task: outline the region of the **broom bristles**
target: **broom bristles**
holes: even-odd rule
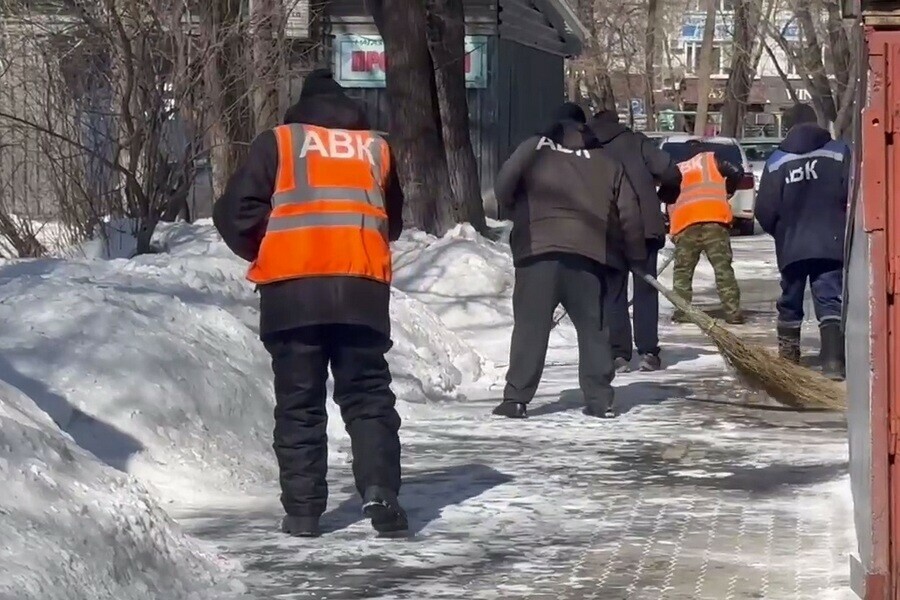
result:
[[[647,274],[638,274],[660,292],[682,313],[711,339],[725,359],[735,370],[742,381],[750,387],[762,390],[778,402],[795,408],[841,410],[846,410],[846,393],[841,385],[808,368],[795,364],[772,353],[764,347],[746,342],[721,326],[720,322],[690,304]]]

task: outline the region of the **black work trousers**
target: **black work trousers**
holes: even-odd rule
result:
[[[516,268],[513,299],[514,323],[504,399],[527,404],[532,400],[536,392],[543,372],[552,324],[554,310],[561,303],[566,310],[576,329],[579,349],[579,382],[587,404],[603,409],[612,405],[614,369],[608,334],[604,326],[603,302],[605,269],[594,261],[575,255],[561,254],[533,259]]]
[[[658,327],[659,317],[659,295],[656,289],[639,277],[634,277],[632,312],[633,318],[629,317],[628,304],[628,283],[630,271],[611,270],[608,275],[607,306],[607,320],[609,324],[611,345],[614,357],[631,361],[632,349],[635,345],[640,355],[651,354],[658,355],[660,351]],[[657,276],[657,265],[658,251],[655,245],[648,245],[648,257],[642,267],[649,275]]]
[[[391,376],[385,355],[392,345],[388,337],[368,327],[348,325],[324,325],[292,329],[267,336],[263,342],[272,357],[276,394],[274,449],[280,470],[281,498],[285,512],[290,515],[316,517],[325,512],[327,501],[327,440],[326,385],[329,363],[334,377],[334,400],[339,407],[351,441],[355,485],[361,494],[369,486],[376,485],[399,493],[400,485],[400,446],[398,434],[400,419],[395,409],[395,397],[390,388]]]

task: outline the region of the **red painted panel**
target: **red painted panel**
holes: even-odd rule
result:
[[[885,128],[888,138],[885,145],[887,170],[885,183],[887,228],[885,232],[888,266],[887,270],[888,352],[887,370],[892,461],[890,474],[891,514],[891,564],[889,585],[893,586],[893,600],[900,600],[900,518],[900,463],[896,456],[900,442],[900,290],[897,286],[897,268],[900,264],[900,153],[897,146],[900,141],[900,74],[900,32],[889,32],[891,42],[886,44],[887,99]]]
[[[890,542],[899,539],[897,527],[900,522],[900,473],[891,456],[894,450],[891,422],[895,415],[900,417],[900,364],[894,364],[900,357],[894,332],[899,331],[900,319],[896,304],[888,298],[892,280],[888,267],[890,256],[899,249],[900,213],[895,205],[900,199],[896,176],[900,171],[895,163],[891,134],[895,125],[894,108],[900,100],[900,59],[900,32],[879,31],[872,28],[866,28],[869,62],[867,100],[863,115],[862,169],[861,173],[864,227],[868,237],[870,257],[871,347],[872,377],[870,385],[872,462],[871,469],[872,494],[871,498],[872,524],[871,538],[874,556],[867,575],[866,600],[900,600],[900,590],[894,588],[899,557],[894,557],[897,545]]]

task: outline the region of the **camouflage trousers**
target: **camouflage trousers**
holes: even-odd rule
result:
[[[675,292],[690,303],[692,299],[692,280],[701,255],[705,254],[714,271],[717,290],[726,317],[740,315],[740,291],[732,265],[733,255],[728,227],[717,223],[700,223],[687,228],[675,238],[675,253],[673,277],[673,287]],[[682,316],[676,312],[675,318],[678,319]]]

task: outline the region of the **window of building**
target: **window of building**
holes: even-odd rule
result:
[[[712,63],[713,67],[712,72],[713,75],[726,75],[730,69],[731,65],[731,44],[715,44],[712,49]],[[699,71],[700,65],[701,47],[701,43],[689,43],[685,45],[683,58],[686,72],[689,74],[695,74]]]
[[[799,64],[802,54],[801,54],[804,49],[804,45],[799,42],[789,42],[788,45],[789,54],[786,58],[786,65],[783,66],[785,73],[790,76],[795,77],[800,75]],[[827,64],[828,58],[826,50],[823,44],[822,49],[822,58],[823,64]]]

